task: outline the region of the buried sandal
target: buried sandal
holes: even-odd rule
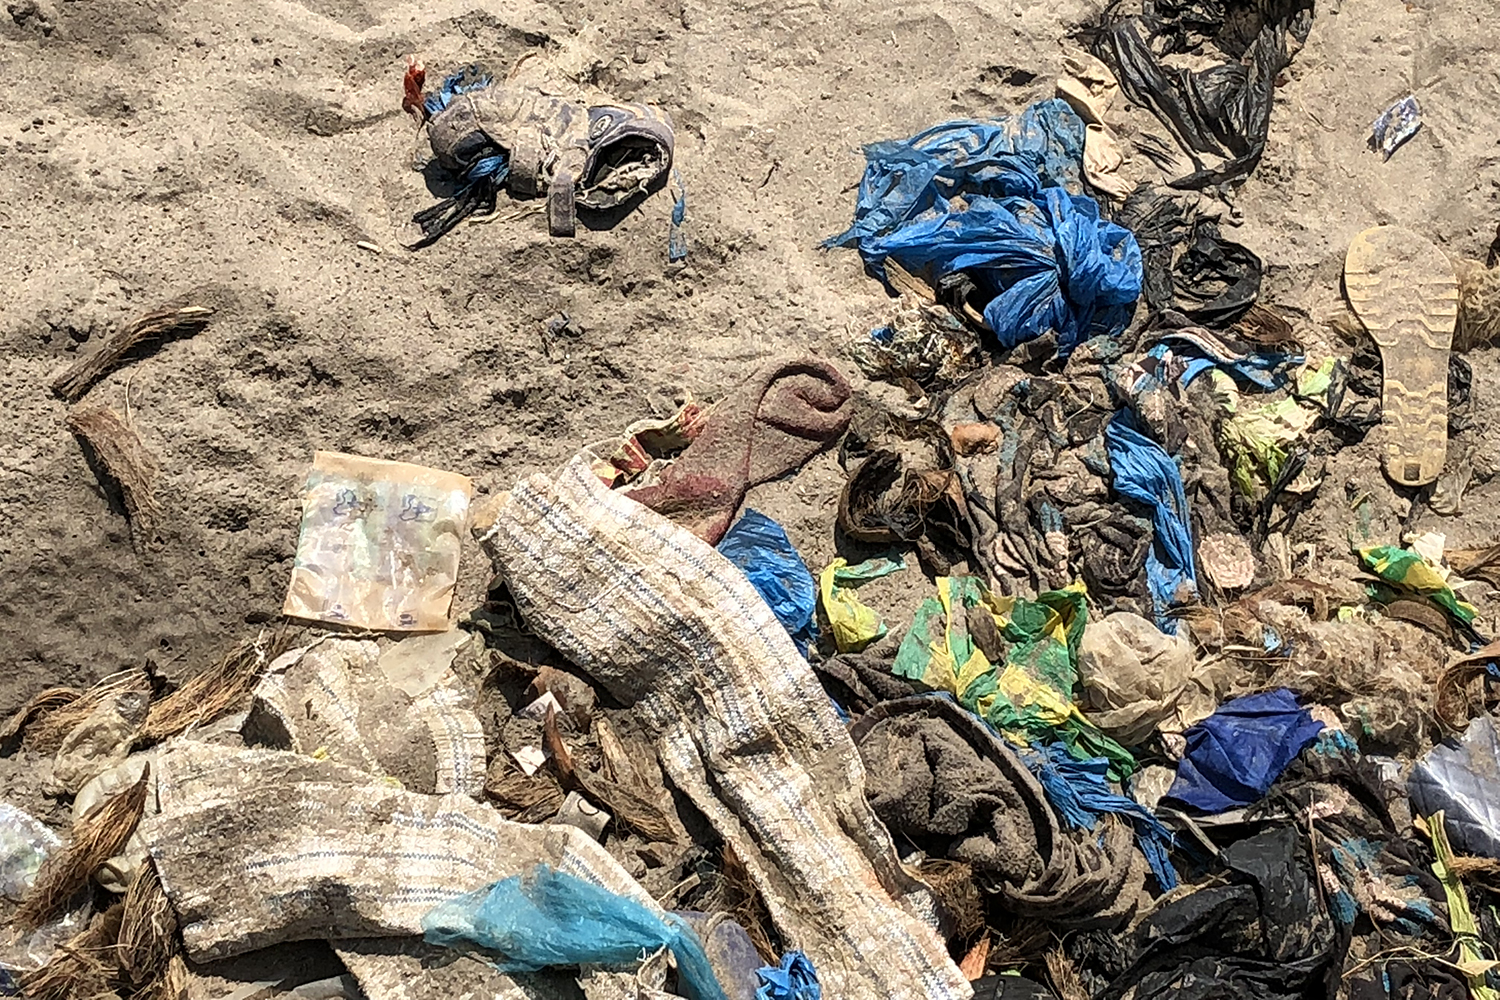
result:
[[[609,211],[663,184],[672,164],[675,132],[666,113],[638,104],[603,104],[588,106],[527,87],[496,82],[473,67],[448,76],[436,93],[424,94],[425,71],[414,58],[407,69],[404,108],[426,126],[435,160],[456,182],[454,196],[413,216],[424,233],[413,249],[429,245],[474,212],[491,210],[501,187],[520,197],[546,195],[549,231],[558,237],[576,233],[576,210]]]
[[[1382,410],[1386,430],[1384,466],[1387,475],[1398,484],[1418,487],[1435,481],[1443,471],[1446,457],[1448,414],[1447,387],[1450,350],[1457,316],[1458,284],[1452,264],[1433,243],[1409,229],[1382,225],[1363,231],[1350,244],[1345,263],[1345,290],[1352,309],[1380,348],[1384,370]]]

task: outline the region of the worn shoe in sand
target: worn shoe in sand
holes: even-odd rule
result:
[[[1382,416],[1386,431],[1383,462],[1386,474],[1399,485],[1420,486],[1433,482],[1442,473],[1446,456],[1448,414],[1447,391],[1449,359],[1458,308],[1458,284],[1454,268],[1442,251],[1421,235],[1402,227],[1380,226],[1361,232],[1350,245],[1345,262],[1345,291],[1354,312],[1380,348],[1384,366]]]

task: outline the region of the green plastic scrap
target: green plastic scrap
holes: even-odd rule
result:
[[[853,588],[904,569],[904,560],[881,557],[850,566],[844,558],[837,558],[819,573],[819,595],[825,617],[840,652],[858,652],[889,631],[875,611],[859,600]]]
[[[1497,1000],[1497,991],[1487,985],[1489,973],[1500,967],[1500,962],[1486,957],[1481,948],[1483,942],[1462,883],[1452,866],[1454,856],[1446,832],[1444,811],[1438,811],[1430,817],[1414,817],[1414,825],[1431,839],[1435,860],[1431,869],[1442,885],[1449,910],[1450,925],[1457,943],[1460,961],[1453,965],[1466,976],[1472,1000]]]
[[[1336,359],[1330,355],[1316,368],[1309,366],[1302,369],[1296,377],[1297,394],[1302,397],[1326,404],[1326,394],[1331,386]]]
[[[1221,425],[1221,445],[1231,458],[1231,475],[1238,489],[1247,497],[1255,497],[1260,491],[1268,489],[1279,478],[1288,458],[1289,448],[1309,431],[1320,415],[1316,410],[1300,405],[1295,398],[1287,398],[1236,412]]]
[[[1465,625],[1471,624],[1476,616],[1476,608],[1459,598],[1434,567],[1415,552],[1395,546],[1366,546],[1357,552],[1367,568],[1382,580],[1400,590],[1419,595],[1432,601]]]
[[[993,595],[981,580],[971,577],[938,578],[938,594],[925,600],[903,640],[891,670],[934,691],[946,691],[1019,746],[1062,740],[1077,759],[1104,757],[1110,761],[1110,776],[1117,781],[1137,769],[1133,755],[1090,723],[1073,702],[1073,691],[1078,681],[1077,654],[1087,616],[1086,593],[1081,583],[1040,595],[1036,601]],[[992,663],[972,630],[992,632],[1006,647],[1002,664]]]

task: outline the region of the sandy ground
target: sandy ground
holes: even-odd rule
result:
[[[296,543],[299,489],[314,449],[340,450],[454,469],[494,492],[645,414],[667,415],[684,392],[714,399],[764,359],[789,350],[837,356],[851,326],[863,329],[885,298],[851,253],[820,251],[818,241],[848,224],[865,141],[906,135],[948,117],[1009,113],[1050,94],[1066,35],[1097,15],[1087,1],[892,4],[870,0],[626,0],[380,3],[357,0],[9,0],[0,31],[0,404],[8,434],[0,451],[0,714],[48,684],[82,684],[150,659],[171,676],[197,670],[279,613]],[[1454,254],[1482,257],[1498,221],[1500,68],[1489,0],[1347,0],[1321,4],[1307,46],[1284,76],[1264,163],[1234,199],[1241,224],[1230,233],[1263,256],[1269,271],[1263,298],[1295,317],[1305,340],[1338,345],[1324,325],[1343,310],[1339,284],[1344,249],[1360,229],[1389,221],[1416,227]],[[666,263],[669,198],[658,194],[613,229],[552,240],[539,216],[462,227],[425,252],[405,252],[411,214],[434,200],[412,162],[423,145],[399,106],[405,55],[420,53],[434,76],[476,60],[501,70],[530,52],[623,98],[662,105],[678,123],[677,161],[688,186],[689,261]],[[47,390],[52,377],[140,312],[181,294],[219,309],[207,332],[148,351],[97,385],[83,401],[124,410],[162,466],[160,538],[138,545],[65,426],[67,407]],[[1372,495],[1371,526],[1392,541],[1403,526],[1442,529],[1457,546],[1500,541],[1500,451],[1489,416],[1500,389],[1500,357],[1474,353],[1474,419],[1449,452],[1473,460],[1477,479],[1461,517],[1442,519],[1396,495],[1379,474],[1373,441],[1336,456],[1323,496],[1297,529],[1332,565],[1346,558],[1351,490]],[[832,518],[843,472],[824,454],[793,479],[755,490],[750,503],[779,518],[812,565],[834,556]],[[1371,118],[1412,89],[1423,103],[1428,127],[1388,163],[1364,147]],[[863,594],[899,628],[926,585],[913,573],[872,584]],[[34,760],[0,764],[0,792],[60,821],[35,800]],[[455,614],[473,606],[490,575],[480,552],[469,548]],[[1123,137],[1160,127],[1146,114],[1120,107],[1112,120]],[[580,335],[548,338],[546,320],[567,312]],[[329,975],[326,953],[296,960]]]
[[[81,684],[152,657],[169,675],[197,669],[279,611],[295,548],[299,488],[314,449],[335,449],[438,466],[473,476],[481,491],[502,489],[641,415],[669,413],[683,392],[714,399],[760,361],[784,350],[837,354],[851,324],[865,326],[884,298],[852,253],[820,251],[818,241],[848,224],[865,141],[905,135],[950,116],[1008,113],[1050,93],[1067,34],[1096,15],[1087,1],[901,4],[841,0],[545,2],[294,0],[11,0],[0,24],[0,87],[0,403],[9,432],[0,460],[0,712],[48,683]],[[1384,221],[1413,225],[1454,253],[1481,257],[1495,230],[1500,69],[1487,0],[1348,0],[1321,5],[1309,41],[1280,86],[1266,160],[1234,201],[1243,224],[1232,231],[1268,262],[1265,299],[1290,312],[1311,340],[1338,311],[1342,254],[1356,231]],[[553,240],[539,216],[465,226],[424,252],[405,252],[411,214],[434,200],[412,164],[420,142],[398,105],[405,54],[420,53],[434,75],[476,60],[502,70],[527,52],[619,96],[662,105],[678,123],[677,160],[687,184],[690,256],[685,266],[666,263],[669,198],[658,194],[613,229]],[[149,351],[96,386],[84,400],[125,410],[162,465],[160,539],[140,546],[85,462],[48,381],[111,330],[165,299],[185,293],[220,309],[206,333]],[[843,475],[826,455],[793,480],[762,489],[751,501],[782,519],[812,564],[833,555],[832,510]],[[1388,163],[1364,148],[1370,119],[1412,88],[1423,102],[1428,127]],[[1498,378],[1495,354],[1473,359],[1479,418],[1465,443],[1486,475],[1497,471],[1486,417]],[[1464,515],[1441,525],[1459,545],[1495,541],[1498,483],[1478,484]],[[1340,458],[1388,506],[1376,520],[1394,532],[1405,508],[1377,473],[1369,444]],[[1336,540],[1352,517],[1336,488],[1307,530]],[[473,604],[489,573],[471,549],[455,612]],[[582,334],[548,339],[544,321],[566,311]],[[1118,109],[1120,134],[1158,126],[1142,112]]]

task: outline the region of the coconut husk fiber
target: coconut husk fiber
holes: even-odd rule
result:
[[[151,705],[147,717],[134,741],[137,748],[153,745],[196,726],[203,725],[247,702],[267,666],[278,657],[296,646],[294,635],[286,630],[272,634],[261,633],[256,639],[240,643],[217,664],[190,678],[175,691]]]
[[[193,335],[205,328],[214,313],[213,309],[199,305],[168,306],[143,316],[105,340],[98,350],[77,362],[54,380],[51,387],[54,393],[68,402],[75,402],[85,394],[91,386],[111,370],[133,348],[146,341]]]
[[[56,753],[73,730],[81,723],[88,719],[105,703],[130,692],[150,693],[150,681],[142,671],[128,670],[108,676],[88,690],[81,693],[67,688],[55,688],[44,691],[32,699],[8,720],[0,738],[8,742],[19,735],[22,747],[44,754]]]
[[[40,727],[32,726],[35,722],[74,703],[84,696],[84,692],[69,687],[56,687],[43,690],[31,698],[0,727],[0,744],[9,745],[19,737],[22,745],[36,750],[36,734],[40,732]],[[61,733],[57,738],[61,742]]]
[[[44,967],[21,977],[25,996],[45,1000],[105,1000],[128,995],[133,1000],[185,1000],[187,993],[187,969],[177,942],[178,924],[153,863],[146,861],[123,900],[95,917],[84,931],[67,942]]]
[[[30,893],[16,912],[15,922],[18,927],[36,929],[58,916],[76,894],[86,887],[92,874],[105,862],[119,853],[142,818],[147,797],[151,767],[147,764],[139,781],[125,791],[102,802],[74,824],[71,842],[65,848],[50,855],[43,863]]]
[[[69,428],[79,439],[93,460],[97,470],[118,492],[133,534],[149,540],[161,511],[153,489],[160,469],[156,459],[146,448],[134,428],[118,413],[106,406],[72,411],[67,418]]]

